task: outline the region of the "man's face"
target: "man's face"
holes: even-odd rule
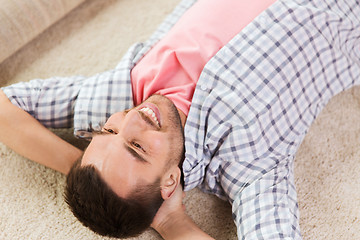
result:
[[[172,102],[165,97],[158,95],[153,95],[140,105],[130,110],[113,114],[108,120],[104,126],[101,134],[94,136],[84,154],[81,165],[93,165],[100,173],[105,182],[120,196],[124,197],[129,193],[139,184],[147,184],[152,183],[159,178],[161,178],[169,163],[175,165],[178,165],[184,145],[183,131],[180,119],[176,108]]]

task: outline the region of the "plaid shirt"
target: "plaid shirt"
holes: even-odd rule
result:
[[[294,156],[312,122],[332,96],[359,83],[360,79],[360,5],[357,0],[297,0],[279,0],[255,19],[214,56],[206,65],[198,81],[185,127],[185,143],[186,153],[183,168],[186,191],[196,187],[230,201],[239,239],[301,239],[293,166]],[[13,103],[23,108],[48,127],[71,127],[74,122],[75,134],[80,137],[91,138],[91,130],[98,130],[112,113],[132,107],[130,72],[135,63],[167,32],[178,19],[195,1],[183,0],[146,43],[134,45],[115,69],[92,77],[56,78],[17,84],[3,89]]]

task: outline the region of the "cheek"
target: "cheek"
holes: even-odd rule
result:
[[[162,156],[167,154],[167,150],[169,149],[169,143],[168,138],[167,138],[164,136],[153,136],[151,139],[151,146],[152,152],[153,154],[158,156]]]
[[[163,148],[165,147],[166,143],[163,139],[157,138],[158,139],[153,139],[152,142],[152,148],[157,151],[158,151]]]

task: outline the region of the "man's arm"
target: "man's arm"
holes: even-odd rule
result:
[[[81,157],[82,151],[61,139],[43,126],[37,120],[21,109],[12,104],[4,93],[0,89],[0,141],[18,153],[29,159],[44,165],[60,172],[67,174],[74,161]]]
[[[166,240],[180,240],[185,239],[204,240],[213,239],[199,228],[185,212],[185,208],[182,203],[183,192],[179,184],[173,196],[169,199],[165,200],[161,207],[157,213],[151,226]]]
[[[232,210],[238,234],[238,238],[247,239],[287,239],[285,240],[301,239],[299,223],[299,217],[293,170],[293,160],[283,159],[276,166],[265,173],[258,179],[252,182],[241,191],[234,195],[234,200],[232,203]],[[274,160],[269,158],[262,161],[270,162]]]

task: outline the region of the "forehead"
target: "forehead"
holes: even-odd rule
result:
[[[94,137],[85,152],[81,164],[82,166],[89,165],[93,165],[104,180],[117,195],[125,197],[140,185],[145,185],[155,181],[160,175],[161,166],[157,166],[156,164],[150,164],[142,162],[135,158],[131,153],[127,151],[123,144],[119,144],[115,139],[110,136],[103,136],[99,135]]]

